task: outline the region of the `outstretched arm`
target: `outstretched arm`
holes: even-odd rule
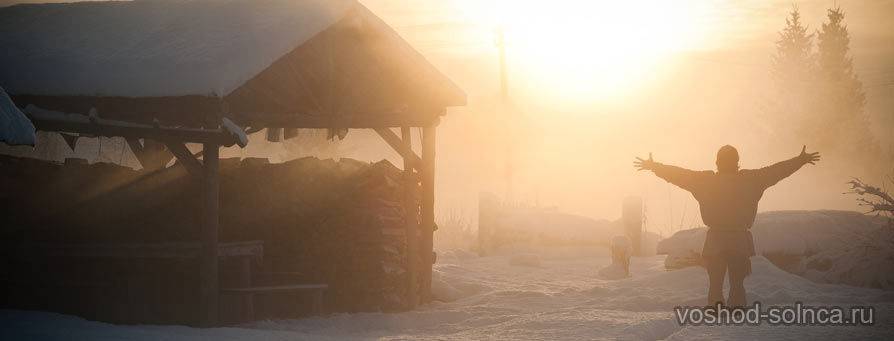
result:
[[[656,162],[652,158],[651,152],[648,159],[644,159],[637,157],[633,165],[639,170],[649,170],[654,171],[655,175],[671,183],[688,191],[692,192],[695,188],[698,182],[698,179],[701,172],[694,171],[676,166],[666,165]]]
[[[810,153],[806,153],[806,144],[799,155],[791,159],[779,162],[770,166],[762,168],[757,170],[758,177],[758,181],[766,188],[774,185],[783,179],[789,176],[801,168],[804,164],[814,164],[821,159],[818,152]]]

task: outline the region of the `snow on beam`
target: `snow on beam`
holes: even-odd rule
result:
[[[0,142],[4,142],[9,145],[26,145],[35,146],[35,128],[31,121],[18,109],[2,87],[0,87]]]
[[[43,109],[30,104],[24,111],[37,128],[44,131],[69,132],[109,137],[115,136],[137,138],[147,138],[162,141],[168,141],[202,143],[214,143],[229,147],[235,144],[244,148],[249,140],[243,130],[227,118],[223,118],[221,124],[218,128],[192,128],[161,126],[157,121],[152,125],[105,119],[99,118],[94,109],[89,115],[73,114]]]

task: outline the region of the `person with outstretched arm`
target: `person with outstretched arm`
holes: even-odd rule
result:
[[[716,163],[717,171],[695,171],[655,162],[650,152],[648,159],[636,158],[633,165],[639,170],[651,170],[657,176],[690,192],[699,203],[702,220],[709,227],[701,255],[706,260],[706,269],[709,277],[708,306],[712,307],[719,303],[734,308],[744,308],[746,304],[746,293],[743,280],[751,273],[751,256],[755,255],[753,239],[750,229],[756,217],[758,203],[766,189],[792,174],[806,164],[814,164],[820,159],[819,152],[807,153],[805,145],[798,156],[760,169],[739,169],[739,156],[737,150],[728,144],[718,149]],[[730,284],[728,301],[724,302],[723,295],[723,283],[728,272]]]

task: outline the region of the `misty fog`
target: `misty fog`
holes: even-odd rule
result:
[[[371,9],[391,22],[412,44],[419,44],[423,54],[468,92],[469,106],[453,109],[442,121],[438,144],[437,204],[441,213],[459,208],[473,219],[477,211],[477,191],[488,191],[502,196],[506,194],[505,166],[507,144],[513,143],[512,201],[532,205],[553,206],[562,211],[595,218],[618,219],[622,197],[637,194],[645,198],[647,214],[646,229],[667,234],[680,229],[701,226],[697,203],[688,193],[657,178],[636,172],[630,164],[634,157],[652,153],[657,161],[695,169],[713,169],[717,149],[727,143],[739,148],[742,168],[758,168],[795,156],[803,144],[825,155],[820,165],[805,167],[797,177],[786,179],[766,193],[759,210],[822,209],[861,210],[852,196],[843,195],[852,176],[881,185],[894,169],[894,87],[890,82],[894,61],[894,27],[888,16],[894,11],[894,2],[839,1],[851,38],[851,54],[866,95],[864,111],[882,152],[874,155],[857,155],[847,152],[853,141],[828,136],[834,127],[814,131],[817,136],[802,136],[795,127],[775,123],[783,120],[769,108],[778,98],[771,75],[771,62],[777,38],[793,5],[787,1],[765,1],[712,20],[725,21],[725,39],[701,46],[697,50],[676,52],[664,60],[653,78],[644,80],[636,93],[606,100],[596,90],[577,104],[551,98],[548,84],[528,82],[525,63],[514,57],[511,44],[507,49],[511,110],[504,119],[500,102],[497,49],[486,43],[469,46],[445,43],[425,48],[432,32],[443,36],[445,42],[460,41],[469,28],[464,22],[434,26],[413,27],[413,23],[464,18],[457,8],[433,19],[429,14],[435,10],[413,12],[413,2],[364,1]],[[364,132],[351,132],[342,145],[353,149],[346,156],[372,160],[383,157],[399,160],[375,135]],[[811,33],[820,28],[831,2],[797,2],[802,19]],[[821,146],[818,136],[835,143]],[[580,34],[580,44],[587,44],[588,35]],[[799,117],[785,117],[786,122],[798,122]]]
[[[894,171],[894,90],[891,79],[894,68],[894,23],[889,18],[894,9],[893,1],[839,1],[851,39],[850,52],[866,98],[863,111],[879,149],[862,156],[852,151],[865,149],[847,137],[838,137],[834,126],[818,127],[807,136],[793,125],[804,120],[795,113],[784,117],[772,108],[779,98],[770,72],[775,43],[794,4],[787,1],[762,1],[740,6],[716,2],[704,10],[705,18],[695,24],[707,25],[696,47],[666,52],[647,74],[628,78],[599,78],[601,70],[591,73],[590,86],[575,83],[576,99],[556,95],[568,84],[546,78],[522,57],[518,42],[525,40],[508,32],[507,59],[510,108],[505,112],[501,105],[497,50],[493,44],[493,21],[483,20],[477,5],[465,0],[434,2],[416,0],[388,1],[361,1],[390,24],[440,70],[454,80],[468,95],[468,106],[452,108],[441,121],[436,164],[437,219],[443,223],[447,216],[460,216],[472,227],[477,219],[478,192],[491,192],[516,204],[554,207],[560,211],[595,218],[618,219],[622,197],[638,194],[646,200],[647,230],[667,235],[678,230],[702,225],[696,202],[688,193],[659,179],[633,170],[632,159],[652,152],[656,161],[694,169],[714,169],[715,154],[720,145],[731,144],[740,150],[742,168],[758,168],[796,155],[803,144],[825,156],[818,166],[805,167],[799,176],[787,179],[766,193],[759,210],[828,209],[860,210],[853,196],[843,195],[852,176],[881,186]],[[221,157],[269,157],[273,163],[311,154],[320,158],[346,157],[369,161],[387,159],[398,166],[401,158],[372,131],[351,130],[343,141],[328,142],[324,133],[303,132],[298,139],[280,143],[266,143],[263,132],[253,135],[246,150],[224,150]],[[814,33],[827,20],[826,11],[832,4],[826,1],[801,1],[796,4],[809,33]],[[580,44],[603,44],[606,40],[589,32],[564,32]],[[133,160],[132,156],[107,145],[105,161]],[[81,153],[100,155],[97,142],[88,142],[78,146]],[[507,158],[512,163],[511,190],[507,175]],[[611,45],[600,45],[595,52],[616,48]],[[3,1],[2,6],[23,1]]]

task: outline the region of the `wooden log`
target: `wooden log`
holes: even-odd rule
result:
[[[420,297],[422,302],[427,304],[431,299],[431,282],[433,259],[432,255],[433,249],[433,233],[435,229],[434,210],[435,151],[436,145],[436,123],[423,128],[422,147],[421,188],[422,193],[421,208],[422,239],[419,252],[422,260],[422,267],[420,274],[422,277]]]
[[[409,155],[412,154],[411,132],[408,126],[401,127],[402,149],[406,152],[404,156],[404,197],[403,197],[405,212],[407,247],[407,262],[406,266],[407,270],[407,309],[414,309],[417,304],[417,285],[416,261],[418,254],[418,248],[416,235],[415,202],[415,197],[413,189],[416,185],[412,172],[414,161]]]
[[[200,263],[200,278],[201,326],[206,327],[214,327],[218,325],[219,284],[217,251],[218,247],[219,199],[219,172],[218,168],[219,144],[203,144],[204,153],[202,197],[203,201],[202,213],[202,249]]]

